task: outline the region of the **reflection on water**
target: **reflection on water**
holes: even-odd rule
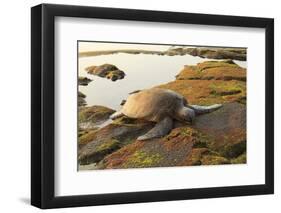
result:
[[[129,54],[119,53],[119,54],[95,56],[79,58],[79,76],[86,76],[93,80],[88,86],[79,86],[79,91],[83,92],[87,96],[85,100],[89,106],[94,105],[102,105],[117,110],[121,108],[120,104],[122,100],[127,98],[130,92],[137,90],[149,88],[157,85],[166,83],[174,80],[176,76],[185,65],[194,65],[200,62],[211,60],[214,59],[205,59],[188,55],[180,56],[161,56],[157,55],[133,54]],[[113,64],[126,73],[126,75],[124,79],[113,82],[107,79],[92,75],[87,74],[85,70],[86,67],[94,65],[101,65],[105,63]],[[242,61],[234,61],[242,67],[246,67],[246,62]]]

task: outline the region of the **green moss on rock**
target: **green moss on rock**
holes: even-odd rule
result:
[[[82,86],[87,86],[92,80],[86,77],[79,76],[78,80],[78,84]]]
[[[96,152],[106,152],[112,150],[116,150],[120,148],[121,147],[121,143],[118,140],[114,139],[110,139],[112,140],[108,140],[105,142],[96,147]]]
[[[232,82],[224,83],[224,82],[219,84],[215,83],[209,85],[209,87],[211,90],[210,94],[213,95],[225,96],[228,95],[234,95],[240,93],[241,93],[245,94],[246,90],[246,86],[244,82],[238,81],[230,81]]]
[[[86,95],[79,91],[78,92],[78,106],[81,107],[85,106],[87,104],[85,100],[86,96]]]
[[[194,148],[190,154],[184,161],[182,164],[183,165],[200,165],[202,164],[201,159],[204,154],[208,154],[209,152],[210,151],[206,148]]]
[[[204,155],[201,160],[201,164],[204,165],[214,165],[229,164],[230,162],[229,160],[221,156],[211,155]]]
[[[120,124],[118,125],[127,124],[135,124],[139,121],[137,119],[126,117],[128,116],[123,116],[119,118],[118,118],[113,121],[114,124]]]
[[[165,84],[158,86],[160,88],[169,89],[174,91],[184,96],[188,100],[190,104],[206,105],[210,105],[214,104],[221,103],[237,102],[241,100],[241,98],[246,96],[246,86],[245,82],[234,80],[227,81],[221,80],[176,80]]]
[[[150,154],[144,151],[136,151],[134,154],[129,157],[123,166],[125,168],[142,168],[151,167],[155,165],[160,162],[162,158],[160,154],[158,153]]]
[[[182,163],[182,165],[187,165],[189,166],[194,165],[192,166],[201,165],[213,165],[228,164],[231,162],[226,158],[225,157],[218,155],[220,154],[208,148],[193,148],[190,154]]]
[[[100,161],[107,155],[113,152],[121,147],[121,143],[118,140],[114,139],[109,139],[107,140],[106,140],[101,143],[100,144],[97,140],[96,143],[97,144],[92,144],[90,154],[86,155],[80,155],[78,160],[81,165],[86,165],[92,163],[96,163]]]
[[[231,163],[234,164],[243,164],[247,163],[247,159],[246,152],[244,152],[244,153],[238,156],[237,158],[231,159]]]
[[[86,68],[86,71],[90,74],[97,75],[97,76],[109,79],[113,81],[120,80],[118,79],[123,79],[125,75],[125,73],[117,68],[115,65],[109,64],[102,64],[104,65],[96,66],[91,66]]]
[[[242,154],[246,151],[246,141],[240,141],[242,142],[232,144],[228,144],[221,148],[220,151],[219,151],[221,155],[227,158],[235,158]]]
[[[157,86],[160,88],[170,89],[175,91],[184,96],[191,104],[208,105],[219,103],[240,102],[246,103],[246,99],[243,98],[246,97],[246,69],[241,67],[236,64],[231,60],[224,61],[206,61],[198,64],[194,66],[185,66],[183,70],[176,76],[176,80],[162,85]]]
[[[78,144],[80,145],[84,145],[92,141],[92,139],[93,141],[96,135],[97,129],[93,129],[93,130],[84,131],[80,133],[80,135],[78,139]]]
[[[109,118],[110,115],[116,111],[103,106],[94,105],[96,106],[94,106],[81,108],[79,111],[79,121],[80,123],[87,122],[97,123],[102,122]]]
[[[177,80],[209,80],[213,79],[218,80],[235,80],[246,81],[246,69],[242,68],[236,64],[232,61],[230,61],[234,63],[231,63],[227,61],[205,61],[207,62],[199,63],[194,66],[186,65],[182,71],[177,75]]]

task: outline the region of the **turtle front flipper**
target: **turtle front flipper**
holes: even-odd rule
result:
[[[122,111],[118,111],[114,113],[110,116],[110,119],[114,120],[123,116],[124,114],[123,115]]]
[[[153,128],[145,134],[137,138],[137,140],[146,140],[150,139],[164,136],[170,132],[173,127],[173,121],[170,117],[166,117],[163,119],[154,126],[154,128]]]

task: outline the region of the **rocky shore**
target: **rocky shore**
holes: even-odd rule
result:
[[[207,48],[199,47],[191,47],[179,46],[177,47],[172,47],[165,51],[161,51],[139,50],[135,50],[131,49],[127,50],[125,49],[117,50],[95,51],[83,52],[79,53],[79,57],[87,57],[91,56],[108,55],[121,53],[132,54],[147,54],[160,55],[164,56],[165,55],[170,56],[183,55],[187,55],[197,56],[202,58],[217,59],[228,59],[246,61],[246,48],[219,48],[211,47]]]
[[[246,49],[244,48],[209,48],[197,47],[193,48],[181,47],[174,47],[165,52],[167,53],[166,54],[171,56],[176,55],[184,55],[188,54],[194,56],[198,56],[202,58],[217,59],[228,59],[246,61]]]
[[[246,69],[240,67],[231,60],[222,61],[208,61],[192,66],[187,65],[179,72],[174,81],[155,87],[170,89],[175,91],[182,95],[188,100],[190,104],[207,105],[220,103],[224,105],[216,111],[196,117],[194,124],[188,125],[177,122],[174,128],[169,134],[164,137],[143,141],[136,140],[137,137],[145,133],[156,124],[137,119],[132,119],[124,116],[116,120],[112,121],[108,118],[115,111],[103,106],[92,106],[88,107],[82,106],[79,109],[79,144],[78,159],[81,169],[107,169],[130,168],[157,167],[203,165],[232,164],[246,163]],[[83,98],[83,94],[79,93],[79,97]],[[106,125],[98,126],[102,123],[106,123]]]

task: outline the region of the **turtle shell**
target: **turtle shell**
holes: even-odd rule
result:
[[[165,89],[155,88],[144,90],[137,93],[131,94],[128,98],[122,109],[122,113],[129,117],[134,118],[138,118],[147,120],[157,122],[161,120],[167,116],[174,117],[178,109],[183,106],[186,101],[183,96],[180,95],[173,91]]]

